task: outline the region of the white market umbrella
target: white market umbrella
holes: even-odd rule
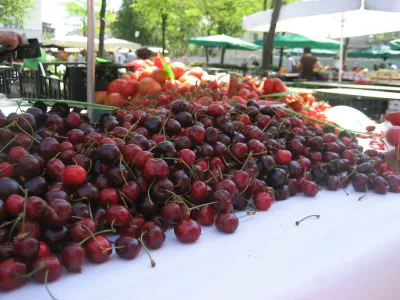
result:
[[[56,38],[48,39],[43,41],[42,43],[44,47],[52,47],[71,48],[82,48],[87,49],[87,41],[88,41],[87,37],[75,35],[71,35],[73,36],[67,36]],[[98,48],[99,41],[96,39],[93,41]]]
[[[108,51],[113,51],[119,49],[131,49],[133,50],[138,49],[142,46],[140,44],[122,39],[110,38],[111,39],[107,39],[104,41],[105,49]]]
[[[289,4],[282,6],[276,29],[277,32],[287,32],[306,35],[322,36],[332,38],[340,38],[343,45],[343,38],[383,33],[387,32],[400,31],[400,0],[308,0]],[[273,10],[267,10],[243,18],[243,28],[249,31],[259,31],[268,32],[271,23]],[[343,46],[341,46],[340,51],[340,64],[342,67],[343,61]],[[341,80],[341,71],[338,79]]]

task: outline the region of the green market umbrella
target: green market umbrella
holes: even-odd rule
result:
[[[340,50],[340,42],[335,40],[324,38],[314,38],[296,34],[285,34],[283,35],[278,35],[274,37],[274,47],[280,47],[301,48],[309,45],[312,49],[321,49]],[[254,43],[258,45],[263,45],[263,39],[259,39]]]
[[[321,57],[331,57],[336,56],[338,55],[336,51],[319,49],[312,49],[311,51],[314,56]],[[299,55],[302,55],[303,53],[303,48],[287,48],[289,49],[285,49],[284,52],[285,54],[288,53]]]
[[[247,42],[237,38],[231,37],[223,34],[221,35],[215,35],[190,38],[187,41],[188,44],[194,44],[200,46],[209,47],[213,47],[222,48],[221,63],[223,63],[224,55],[226,49],[245,50],[256,50],[261,47],[253,43]]]
[[[400,51],[392,50],[391,50],[390,46],[385,45],[381,45],[376,47],[359,49],[360,50],[350,52],[348,53],[348,57],[357,58],[396,58],[400,57]]]
[[[390,49],[393,50],[400,50],[400,39],[395,40],[391,41],[390,42]]]
[[[47,55],[45,51],[41,48],[40,49],[41,56],[36,58],[26,59],[24,59],[24,66],[34,70],[37,71],[38,69],[38,63],[41,62],[46,62],[47,60]]]

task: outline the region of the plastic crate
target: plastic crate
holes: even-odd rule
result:
[[[47,63],[39,64],[39,86],[41,98],[58,99],[71,100],[83,102],[87,102],[87,93],[86,89],[87,85],[87,72],[86,65],[82,63],[73,63],[58,62],[54,63]],[[133,71],[134,67],[127,67],[122,65],[106,64],[97,64],[95,71],[95,91],[106,90],[108,83],[117,78],[118,78],[118,70],[122,68]],[[65,68],[65,74],[60,77],[60,68]],[[58,78],[57,78],[53,75],[58,75]]]
[[[8,69],[1,69],[0,72],[0,93],[4,94],[9,98],[15,98],[20,97],[20,71],[15,69],[10,68]]]

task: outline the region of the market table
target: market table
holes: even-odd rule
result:
[[[306,81],[304,82],[296,82],[295,84],[296,86],[300,86],[312,88],[339,88],[358,89],[365,90],[378,91],[391,92],[400,93],[400,86],[397,87],[393,86],[385,86],[362,84],[339,83],[335,82],[328,82],[320,81],[322,82],[314,81]]]
[[[172,299],[176,300],[199,299],[220,299],[327,300],[394,300],[400,299],[400,287],[398,280],[400,273],[400,262],[398,254],[400,250],[400,199],[398,194],[377,195],[371,192],[361,201],[357,199],[363,194],[350,191],[348,197],[343,191],[331,192],[323,190],[314,198],[296,196],[285,201],[275,202],[268,212],[261,212],[253,216],[240,219],[240,226],[234,234],[228,235],[218,232],[215,227],[202,228],[202,236],[195,244],[187,245],[179,243],[170,229],[167,233],[166,242],[160,250],[150,252],[158,265],[152,269],[144,251],[133,261],[120,260],[114,253],[109,262],[102,265],[85,264],[82,274],[66,274],[56,282],[48,285],[56,299]],[[16,291],[0,294],[2,300],[21,299],[49,299],[44,286],[31,282]],[[304,220],[297,228],[294,222],[310,214],[320,214],[321,218]]]
[[[364,90],[349,88],[328,88],[326,89],[314,89],[314,92],[321,94],[334,95],[344,96],[348,97],[352,97],[369,98],[385,100],[400,100],[400,94],[398,93],[382,91],[368,90]]]

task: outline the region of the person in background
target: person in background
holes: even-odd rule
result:
[[[83,57],[84,59],[83,52],[84,51],[80,51],[77,56],[77,62],[83,62]]]
[[[241,65],[243,76],[246,75],[248,66],[248,63],[246,59],[243,59],[242,63],[241,64]]]
[[[287,52],[289,53],[286,53],[286,58],[283,65],[287,73],[291,73],[293,72],[296,65],[295,61],[294,60],[292,56],[291,58],[291,53]]]
[[[147,47],[143,47],[141,48],[136,50],[136,52],[137,58],[145,60],[148,59],[150,59],[153,54],[153,52],[149,49]]]
[[[355,64],[352,69],[353,72],[357,72],[358,70],[358,66],[359,65]]]
[[[312,80],[313,78],[314,68],[316,67],[321,69],[322,67],[321,63],[318,60],[318,59],[311,54],[311,47],[307,46],[305,46],[303,51],[303,55],[300,60],[298,66],[297,65],[300,74],[300,78],[303,79]]]
[[[373,67],[374,71],[377,71],[379,68],[377,64],[374,64]]]
[[[398,69],[397,65],[393,64],[390,62],[389,63],[389,70],[397,71]]]
[[[136,60],[136,56],[134,52],[133,53],[131,49],[130,48],[127,54],[127,61],[128,63],[134,60],[135,58]]]
[[[66,51],[64,50],[63,49],[60,53],[60,60],[65,61],[67,61],[68,55]]]
[[[70,53],[72,54],[68,55],[67,61],[70,62],[76,62],[77,60],[77,58],[74,53]]]

